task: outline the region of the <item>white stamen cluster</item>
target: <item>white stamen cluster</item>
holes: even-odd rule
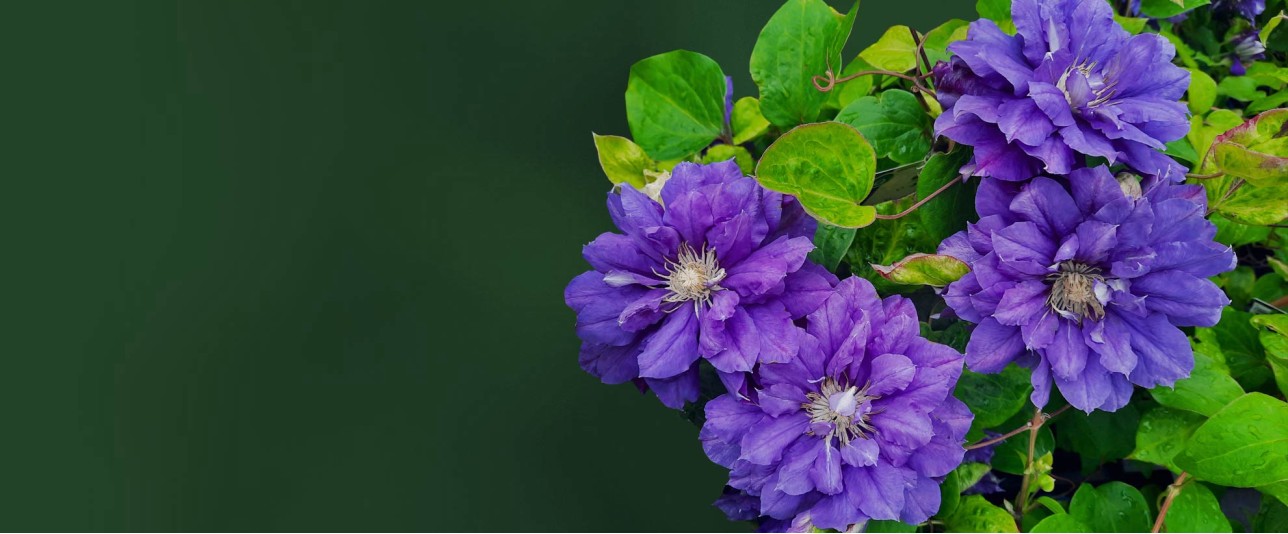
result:
[[[837,437],[842,447],[856,438],[868,439],[875,431],[868,421],[868,417],[876,412],[871,411],[870,402],[881,397],[867,395],[871,383],[866,384],[861,388],[854,386],[845,387],[832,378],[825,378],[821,384],[819,392],[811,392],[806,395],[808,402],[801,405],[810,418],[812,423],[826,423],[832,425],[832,429],[826,438]]]
[[[1057,272],[1047,276],[1046,280],[1051,283],[1051,290],[1047,300],[1048,307],[1065,316],[1071,315],[1078,320],[1088,316],[1093,320],[1098,320],[1104,316],[1103,306],[1095,292],[1095,282],[1104,282],[1104,277],[1100,274],[1102,269],[1074,261],[1065,261],[1060,263]]]
[[[1064,93],[1066,100],[1072,105],[1073,103],[1067,88],[1067,81],[1070,74],[1075,70],[1081,73],[1087,80],[1096,98],[1087,103],[1088,107],[1097,107],[1111,100],[1116,94],[1116,80],[1109,80],[1109,76],[1103,73],[1099,73],[1095,70],[1097,65],[1094,61],[1084,62],[1066,70],[1057,82],[1057,86]]]
[[[667,274],[655,273],[664,280],[670,293],[664,298],[664,302],[678,302],[693,301],[697,312],[703,304],[710,305],[713,292],[724,290],[719,284],[726,276],[725,270],[719,267],[714,250],[705,246],[700,250],[694,250],[687,242],[680,245],[677,259],[666,263]]]

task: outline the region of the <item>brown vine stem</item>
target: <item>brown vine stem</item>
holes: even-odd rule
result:
[[[1168,488],[1167,493],[1151,532],[1155,534],[1161,532],[1165,518],[1175,497],[1181,492],[1184,483],[1188,475],[1186,472],[1181,472],[1174,482]]]
[[[889,220],[898,219],[908,215],[946,190],[961,181],[961,176],[957,176],[952,180],[946,183],[938,189],[917,202],[902,212],[894,215],[888,215],[876,214],[875,218],[879,220]]]
[[[1000,436],[982,441],[965,447],[965,450],[972,450],[992,445],[1006,440],[1029,429],[1032,423],[1027,421],[1025,424],[1015,429]]]
[[[883,70],[866,70],[853,73],[836,79],[834,72],[829,68],[824,75],[817,75],[812,77],[812,81],[816,89],[822,92],[829,92],[838,84],[844,83],[862,76],[877,75],[881,75],[890,76],[910,81],[915,83],[919,80],[916,77],[893,71]],[[822,82],[827,82],[824,86]]]
[[[931,108],[924,95],[930,90],[921,85],[918,79],[913,79],[914,88],[913,92],[924,109],[930,114]],[[910,34],[918,51],[922,50],[922,41],[917,31],[909,27]],[[920,63],[914,53],[914,63],[918,72],[917,78],[921,78],[925,75],[921,72]]]
[[[1015,514],[1017,526],[1021,523],[1022,517],[1027,505],[1029,491],[1032,479],[1037,436],[1039,431],[1045,420],[1039,407],[1035,412],[1033,418],[1030,422],[1028,447],[1026,465],[1019,492],[1016,498]]]
[[[998,443],[1015,436],[1031,428],[1032,422],[1030,421],[1021,426],[998,437],[992,438],[973,444],[963,447],[967,450],[972,450],[984,447]],[[1052,413],[1044,416],[1047,421],[1055,418],[1069,409],[1072,405],[1067,405]]]
[[[1288,295],[1279,298],[1272,302],[1271,305],[1277,308],[1282,308],[1288,305]]]

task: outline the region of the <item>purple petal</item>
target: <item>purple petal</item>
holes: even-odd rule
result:
[[[749,430],[742,439],[740,445],[742,449],[741,460],[762,465],[768,465],[779,460],[785,447],[806,431],[810,419],[802,413],[796,413],[777,418],[767,418]]]
[[[968,342],[965,355],[966,363],[973,371],[983,373],[997,373],[1024,351],[1024,342],[1017,327],[1001,325],[995,318],[988,317],[975,328]]]
[[[692,306],[681,305],[662,322],[661,327],[644,341],[643,350],[639,356],[640,376],[647,378],[666,378],[675,376],[688,370],[699,357],[697,344],[698,336],[698,326]]]

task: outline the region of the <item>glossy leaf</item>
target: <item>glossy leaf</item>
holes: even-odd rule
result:
[[[876,166],[876,155],[865,138],[853,127],[840,123],[830,122],[800,126],[785,134],[766,150],[757,166],[757,179],[767,188],[796,196],[807,211],[822,221],[837,226],[852,228],[867,226],[875,220],[876,208],[860,205],[871,190]]]
[[[1189,411],[1165,407],[1156,407],[1142,416],[1139,422],[1135,437],[1135,449],[1130,453],[1129,458],[1164,466],[1175,472],[1179,472],[1173,461],[1174,457],[1183,447],[1185,440],[1206,420],[1203,416]]]
[[[876,96],[862,97],[852,102],[838,114],[835,120],[856,127],[872,144],[878,157],[888,157],[897,163],[909,163],[924,160],[930,148],[930,138],[929,134],[930,118],[912,93],[896,89],[889,89]]]
[[[1229,403],[1195,431],[1175,460],[1177,466],[1201,480],[1236,487],[1255,487],[1288,480],[1288,403],[1256,392],[1246,394]]]
[[[969,266],[964,262],[948,255],[920,254],[911,255],[890,266],[870,265],[878,274],[894,283],[908,285],[927,285],[937,287],[943,287],[959,279],[970,271]]]
[[[731,125],[733,132],[733,143],[742,144],[758,138],[766,133],[771,125],[760,112],[759,100],[754,97],[744,97],[735,102],[731,116]]]
[[[977,218],[974,206],[975,191],[978,186],[979,180],[972,180],[952,186],[919,208],[916,212],[928,240],[938,243],[955,233],[966,228],[967,223]],[[926,198],[946,184],[960,176],[960,169],[970,158],[970,151],[962,147],[948,154],[942,153],[934,154],[927,162],[921,172],[916,185],[917,199]]]
[[[948,532],[980,532],[1013,533],[1018,532],[1014,518],[1005,510],[987,501],[982,495],[969,495],[963,497],[953,513],[942,519]]]
[[[1082,484],[1075,493],[1070,505],[1070,514],[1096,532],[1149,532],[1152,527],[1149,505],[1138,489],[1121,482],[1114,481],[1106,483],[1094,488],[1088,484]]]
[[[1200,69],[1188,69],[1191,76],[1187,96],[1187,104],[1192,114],[1199,115],[1208,111],[1213,105],[1217,96],[1217,85],[1214,80]]]
[[[824,74],[829,67],[841,65],[839,41],[843,42],[849,34],[854,17],[840,14],[822,0],[788,0],[770,19],[761,32],[753,49],[750,62],[751,75],[760,92],[760,110],[768,121],[784,129],[816,120],[829,95],[816,89],[812,81],[814,76]]]
[[[809,259],[831,271],[835,272],[839,264],[849,249],[855,237],[856,230],[852,228],[843,228],[820,223],[814,237],[815,249],[810,252]]]
[[[971,427],[981,429],[993,429],[1004,423],[1020,412],[1027,402],[1031,387],[1029,371],[1011,363],[999,373],[985,374],[964,370],[958,382],[954,395],[965,403],[976,416]]]
[[[1230,523],[1222,512],[1220,504],[1214,494],[1203,484],[1196,481],[1184,484],[1179,494],[1175,496],[1168,512],[1164,519],[1164,525],[1168,533],[1183,532],[1233,532]]]
[[[627,183],[638,189],[642,189],[646,182],[645,171],[653,168],[655,164],[641,148],[630,140],[619,136],[603,136],[592,133],[601,167],[608,178],[613,184]]]
[[[1076,533],[1093,532],[1091,528],[1070,514],[1066,513],[1061,513],[1049,516],[1033,526],[1029,532],[1040,533]]]
[[[900,72],[909,71],[916,67],[917,61],[916,45],[913,40],[910,27],[902,25],[889,27],[876,42],[860,52],[859,57],[878,69]]]
[[[1267,186],[1288,185],[1288,130],[1288,109],[1276,109],[1262,113],[1246,122],[1216,137],[1213,142],[1212,152],[1217,167],[1227,174],[1243,179],[1256,186]]]
[[[724,123],[726,83],[725,76],[715,61],[704,55],[684,50],[677,50],[643,59],[631,67],[626,94],[627,119],[635,142],[654,159],[663,160],[678,159],[696,153],[709,144],[722,132]]]
[[[1173,389],[1161,385],[1150,390],[1151,394],[1161,405],[1182,409],[1209,416],[1217,412],[1228,403],[1243,394],[1243,389],[1229,374],[1223,364],[1200,352],[1194,353],[1195,365],[1190,377],[1176,382]]]
[[[701,160],[703,164],[734,160],[744,174],[750,174],[754,172],[755,162],[750,153],[743,146],[719,144],[711,147],[705,152]]]

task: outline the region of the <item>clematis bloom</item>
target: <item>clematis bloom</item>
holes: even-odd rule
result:
[[[953,58],[935,69],[938,97],[945,110],[935,121],[935,133],[974,148],[973,159],[962,170],[967,174],[1021,182],[1043,173],[1063,175],[1083,165],[1084,156],[1102,157],[1111,163],[1122,162],[1143,173],[1182,180],[1185,169],[1161,152],[1167,142],[1184,137],[1189,127],[1187,108],[1178,101],[1189,86],[1189,72],[1170,63],[1176,49],[1164,38],[1155,34],[1131,35],[1114,21],[1112,8],[1106,2],[1087,0],[1015,0],[1011,7],[1017,35],[1006,35],[992,20],[982,19],[971,23],[967,39],[949,45]]]
[[[738,498],[740,518],[756,513],[780,528],[804,525],[841,530],[868,519],[897,520],[914,524],[926,520],[939,509],[939,481],[960,464],[964,453],[962,442],[973,417],[965,405],[950,394],[962,372],[962,356],[955,349],[921,338],[917,315],[910,300],[896,295],[880,300],[869,281],[854,276],[842,281],[822,305],[807,317],[799,355],[791,361],[761,364],[748,399],[727,393],[709,402],[700,436],[710,459],[731,470],[728,485],[747,494]],[[748,510],[747,502],[755,502],[756,510]]]
[[[810,312],[829,294],[836,277],[807,259],[816,225],[794,198],[764,189],[754,179],[744,176],[733,161],[704,165],[681,163],[673,171],[654,199],[628,186],[609,194],[608,208],[620,233],[603,233],[582,250],[593,269],[575,277],[565,290],[565,302],[577,312],[577,333],[583,342],[580,358],[582,368],[609,384],[635,380],[653,390],[666,406],[678,408],[699,397],[698,359],[707,359],[732,391],[744,387],[744,375],[758,363],[788,361],[797,354],[799,333],[792,321]]]
[[[1129,174],[1117,179],[1103,166],[1076,170],[1066,180],[1041,177],[1020,185],[986,178],[977,192],[976,207],[981,219],[941,243],[939,252],[967,262],[973,271],[947,287],[944,297],[949,307],[961,318],[977,324],[966,347],[966,363],[974,372],[997,373],[1013,361],[1032,370],[1033,404],[1044,406],[1054,385],[1071,405],[1085,411],[1114,411],[1128,403],[1134,384],[1147,388],[1170,384],[1189,375],[1194,363],[1191,346],[1179,326],[1215,326],[1229,299],[1208,277],[1234,269],[1236,259],[1230,247],[1214,242],[1215,226],[1205,219],[1206,199],[1202,186],[1174,184],[1156,177],[1141,181]]]

